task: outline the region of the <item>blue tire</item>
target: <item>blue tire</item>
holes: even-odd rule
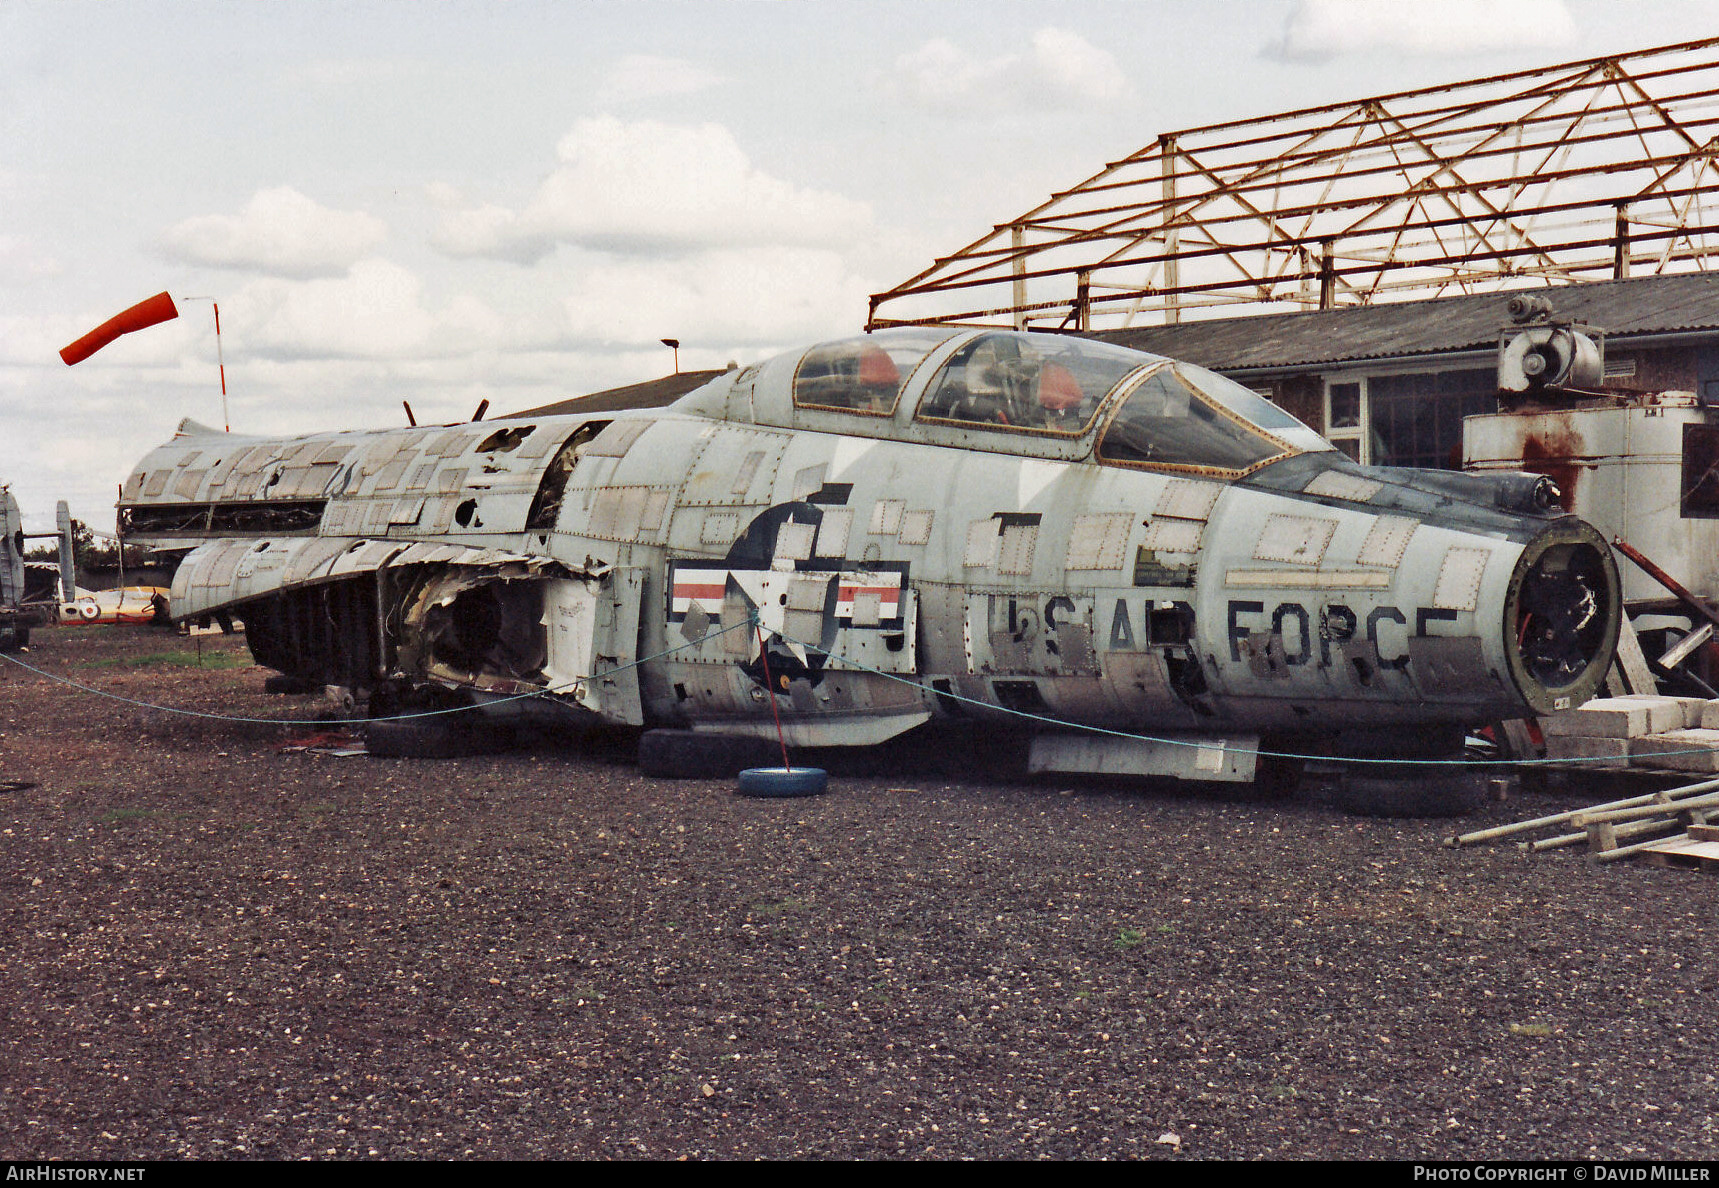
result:
[[[821,794],[827,790],[828,774],[824,769],[797,767],[759,767],[740,771],[736,790],[738,794],[756,797],[775,798],[803,797]]]

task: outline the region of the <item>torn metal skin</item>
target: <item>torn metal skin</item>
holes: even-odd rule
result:
[[[1606,542],[1577,518],[1524,497],[1545,480],[1520,473],[1469,475],[1359,467],[1281,409],[1208,371],[1103,343],[1054,335],[917,328],[833,342],[725,374],[666,408],[505,418],[480,424],[273,439],[238,438],[193,425],[140,461],[120,501],[131,539],[188,550],[172,591],[177,616],[230,608],[247,621],[258,661],[308,681],[349,687],[374,710],[415,700],[477,702],[496,715],[771,735],[778,717],[790,746],[873,745],[915,728],[980,723],[1050,737],[1078,725],[1187,740],[1198,752],[1045,744],[1045,762],[1213,779],[1248,778],[1241,739],[1306,751],[1353,731],[1439,731],[1580,704],[1602,680],[1615,643],[1619,577]]]

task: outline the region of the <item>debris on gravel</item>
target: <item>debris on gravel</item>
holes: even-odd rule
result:
[[[906,763],[846,773],[833,765],[828,795],[804,799],[737,797],[733,782],[644,778],[627,734],[448,760],[380,759],[325,744],[322,700],[265,694],[240,637],[176,637],[143,627],[44,629],[18,660],[128,701],[81,692],[0,660],[0,1147],[9,1159],[243,1157],[1713,1158],[1719,1149],[1713,1009],[1719,986],[1714,885],[1707,875],[1439,844],[1450,822],[1349,819],[1307,798],[1247,803],[1175,786],[1000,781],[988,768]],[[1557,810],[1546,797],[1486,805],[1473,827]],[[167,715],[137,701],[265,722]]]

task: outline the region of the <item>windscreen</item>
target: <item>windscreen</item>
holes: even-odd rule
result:
[[[1101,461],[1120,464],[1223,471],[1238,475],[1299,450],[1293,445],[1265,431],[1258,422],[1265,421],[1273,427],[1311,433],[1294,418],[1263,399],[1203,369],[1166,365],[1147,377],[1129,393],[1101,437],[1097,450]],[[1225,400],[1203,390],[1220,386]]]

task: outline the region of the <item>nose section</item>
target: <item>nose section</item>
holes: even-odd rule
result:
[[[1615,560],[1603,537],[1591,526],[1576,517],[1561,517],[1525,546],[1511,577],[1503,615],[1504,645],[1512,677],[1526,702],[1537,713],[1550,713],[1580,705],[1597,692],[1613,660],[1618,635],[1621,593]]]

